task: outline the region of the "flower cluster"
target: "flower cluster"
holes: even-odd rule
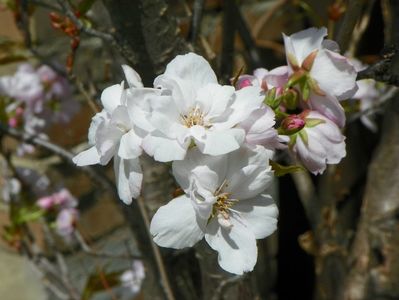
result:
[[[39,198],[36,203],[42,210],[52,215],[55,215],[55,225],[57,233],[61,236],[68,238],[74,231],[79,214],[76,208],[78,202],[76,198],[66,189],[62,188],[57,192],[45,197]]]
[[[142,175],[139,158],[144,152],[161,162],[172,162],[173,175],[184,193],[158,209],[152,220],[150,230],[156,243],[161,246],[179,249],[192,246],[204,238],[211,248],[217,251],[219,264],[226,271],[237,274],[242,274],[253,269],[257,259],[256,240],[267,237],[276,230],[278,210],[268,190],[273,178],[273,171],[269,163],[277,149],[287,150],[314,174],[322,173],[328,164],[337,164],[345,155],[345,144],[340,129],[345,123],[344,110],[338,101],[351,97],[357,90],[355,69],[349,61],[338,53],[338,47],[334,41],[324,40],[326,29],[311,28],[284,38],[288,65],[269,71],[260,68],[251,75],[243,75],[234,80],[235,86],[219,84],[213,70],[205,59],[193,53],[177,56],[167,66],[165,72],[155,79],[153,89],[144,87],[138,74],[128,66],[123,66],[127,84],[122,83],[109,87],[103,91],[101,98],[104,109],[93,118],[89,131],[89,142],[92,147],[76,156],[73,161],[78,165],[107,164],[113,156],[119,197],[126,203],[139,196],[142,182]]]
[[[1,121],[6,122],[11,128],[19,128],[30,134],[47,138],[43,132],[51,123],[68,122],[73,114],[77,112],[79,107],[76,101],[72,101],[70,88],[66,79],[58,74],[47,65],[43,65],[36,69],[31,64],[21,64],[14,75],[0,77],[0,107],[5,109],[1,113]],[[33,146],[25,144],[18,149],[20,154],[33,151]]]

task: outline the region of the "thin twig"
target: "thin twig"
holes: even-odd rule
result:
[[[348,48],[355,27],[358,21],[362,11],[365,1],[357,0],[350,0],[342,23],[336,39],[341,48],[342,53],[345,53]]]
[[[66,72],[58,66],[54,64],[38,52],[33,45],[30,28],[29,19],[28,4],[29,0],[23,0],[18,2],[18,6],[21,16],[17,24],[18,29],[21,31],[24,37],[24,42],[27,49],[31,52],[33,56],[37,58],[42,64],[50,66],[52,69],[60,75],[66,77]]]
[[[78,89],[83,96],[87,102],[89,106],[94,113],[98,113],[100,111],[98,107],[93,99],[89,94],[85,88],[83,83],[76,75],[75,78],[75,82]]]
[[[234,62],[234,44],[236,29],[235,24],[235,20],[234,11],[231,5],[228,1],[223,1],[223,30],[222,47],[220,63],[220,75],[223,83],[229,83],[232,75]]]
[[[383,59],[363,70],[358,73],[357,80],[366,79],[373,79],[377,81],[383,82],[397,86],[399,86],[399,76],[393,68],[393,62],[399,60],[399,50],[396,46],[392,46],[390,50],[386,51],[387,53],[383,57]]]
[[[189,42],[193,44],[196,42],[198,35],[200,31],[201,22],[204,8],[204,0],[195,0],[193,4],[192,22],[189,35]]]
[[[162,285],[165,293],[166,298],[169,300],[173,300],[175,299],[172,288],[167,275],[165,266],[160,252],[158,246],[154,242],[151,234],[149,229],[150,227],[150,223],[148,215],[142,197],[138,197],[140,198],[136,199],[139,209],[146,227],[148,238],[150,240],[153,253],[158,270],[162,281]]]
[[[57,248],[53,235],[53,234],[44,219],[42,223],[44,235],[50,247],[55,254],[58,267],[60,271],[59,275],[64,285],[67,289],[73,300],[74,299],[79,300],[80,298],[79,292],[77,290],[72,284],[70,279],[69,277],[69,273],[67,265],[63,256]]]
[[[72,160],[74,154],[59,146],[49,141],[43,139],[36,136],[21,132],[16,129],[6,126],[2,123],[0,123],[0,131],[6,134],[24,142],[38,146],[50,151],[58,155],[71,165],[75,166]],[[97,182],[100,186],[104,187],[113,193],[113,195],[118,199],[117,193],[113,185],[110,180],[106,177],[94,167],[90,166],[86,166],[81,169],[86,172],[89,176],[91,178]]]
[[[112,34],[100,31],[97,30],[86,26],[75,14],[73,10],[68,1],[62,0],[56,0],[58,4],[59,4],[66,16],[67,16],[72,20],[79,30],[89,35],[97,37],[102,39],[106,41],[114,43],[115,41],[114,37]]]
[[[266,26],[270,21],[273,17],[275,17],[278,10],[283,7],[287,4],[289,0],[278,0],[278,1],[274,3],[274,5],[267,10],[266,13],[261,16],[254,25],[252,29],[252,32],[255,39],[258,39],[261,30],[266,27]]]
[[[308,221],[314,230],[317,226],[320,212],[318,209],[318,201],[315,187],[310,176],[309,172],[295,172],[291,174],[298,194],[305,211]]]
[[[399,91],[396,87],[392,87],[383,93],[385,94],[383,95],[378,99],[378,103],[362,111],[357,112],[350,116],[347,121],[347,124],[350,124],[361,118],[361,117],[371,115],[383,110],[383,108],[387,103],[387,101],[394,97],[398,92]]]
[[[239,33],[247,51],[249,55],[250,60],[251,70],[262,66],[262,61],[255,42],[238,6],[234,0],[226,0],[226,5],[230,5],[235,19],[238,32]]]
[[[240,281],[245,277],[241,276],[235,276],[221,281],[218,287],[217,287],[211,300],[218,300],[222,299],[223,294],[227,287],[230,285]]]
[[[130,254],[120,254],[110,253],[100,252],[93,249],[88,245],[83,237],[78,230],[74,230],[74,235],[82,250],[87,254],[93,256],[108,258],[123,259],[143,259],[143,257],[139,255]]]

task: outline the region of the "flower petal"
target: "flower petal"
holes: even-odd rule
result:
[[[170,139],[162,134],[162,133],[158,131],[154,131],[143,139],[142,146],[146,153],[154,157],[154,159],[161,162],[165,162],[184,159],[187,149],[189,145],[187,144],[181,145],[178,141],[174,139]]]
[[[230,220],[233,225],[232,228],[228,229],[220,226],[216,218],[213,218],[207,226],[206,230],[205,239],[212,249],[218,252],[218,262],[221,268],[231,273],[241,275],[246,272],[252,271],[257,261],[257,251],[256,240],[253,232],[243,224],[231,216]]]
[[[238,212],[240,216],[243,221],[254,234],[256,239],[261,239],[266,237],[270,235],[277,229],[277,225],[278,209],[271,196],[266,194],[262,194],[252,198],[244,201],[240,201],[231,208]]]
[[[121,158],[126,159],[130,159],[135,158],[141,155],[142,154],[142,150],[141,146],[142,138],[137,135],[134,130],[130,130],[125,134],[121,137],[120,143],[119,145],[118,154]]]
[[[118,105],[121,105],[121,99],[123,91],[123,86],[119,84],[118,84],[110,86],[105,89],[104,89],[101,95],[101,101],[104,108],[110,115]]]
[[[202,57],[194,53],[188,53],[188,54],[176,56],[167,66],[164,75],[176,77],[190,81],[194,84],[196,89],[204,86],[209,83],[217,83],[217,79],[215,74],[208,62]]]
[[[233,128],[229,130],[219,131],[207,131],[205,138],[201,140],[195,139],[197,147],[199,148],[202,153],[216,156],[228,153],[238,149],[243,142],[245,137],[245,130],[237,128]]]
[[[198,218],[199,224],[193,207],[190,200],[187,196],[184,195],[171,200],[168,204],[161,206],[155,214],[151,222],[150,231],[153,236],[154,242],[160,246],[177,249],[181,249],[187,247],[191,247],[203,238],[204,234],[201,228],[206,225]]]
[[[317,82],[321,90],[331,95],[335,96],[339,100],[347,99],[353,96],[357,90],[356,79],[357,73],[355,69],[348,59],[337,53],[327,50],[320,50],[315,59],[310,74]]]
[[[226,179],[228,183],[228,186],[225,191],[231,193],[233,198],[242,200],[254,197],[265,190],[270,184],[273,177],[273,173],[269,164],[269,159],[271,159],[274,152],[259,146],[254,149],[251,149],[244,147],[239,150],[234,152],[229,155],[227,163],[229,167],[227,171]]]
[[[190,186],[192,177],[195,177],[197,183],[213,193],[221,184],[220,180],[224,180],[227,164],[226,156],[211,156],[202,154],[196,146],[195,148],[189,150],[185,159],[180,161],[174,161],[172,166],[173,174],[179,184],[184,190],[188,190]]]
[[[320,49],[324,38],[327,34],[327,30],[325,27],[319,28],[315,28],[313,27],[293,34],[289,36],[283,35],[285,47],[287,55],[289,54],[294,55],[297,60],[298,64],[301,65],[304,59],[313,51],[317,49]]]
[[[127,65],[122,65],[122,68],[125,75],[126,80],[130,88],[142,88],[143,86],[142,80],[140,76],[134,69]]]
[[[92,147],[78,154],[72,159],[74,163],[78,166],[84,166],[98,164],[100,163],[100,156],[95,146]]]
[[[131,203],[133,198],[137,198],[140,194],[143,176],[139,160],[138,158],[126,160],[127,159],[122,159],[115,155],[114,160],[114,168],[117,187],[119,197],[124,203],[129,204]]]
[[[321,96],[314,93],[312,93],[307,103],[308,107],[313,110],[316,110],[329,119],[335,123],[340,127],[344,127],[346,119],[345,112],[343,108],[336,98],[327,94],[325,96]]]

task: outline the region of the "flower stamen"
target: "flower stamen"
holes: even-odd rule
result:
[[[183,125],[189,128],[196,125],[203,126],[205,126],[204,115],[202,111],[201,111],[199,107],[194,107],[196,108],[192,108],[187,114],[181,115],[181,118]]]

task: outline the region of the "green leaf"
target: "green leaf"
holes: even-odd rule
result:
[[[41,218],[45,213],[46,212],[36,206],[28,205],[21,205],[21,203],[15,203],[11,202],[10,205],[9,216],[12,223],[12,225],[17,226],[28,222],[35,221]]]
[[[278,163],[271,160],[270,159],[270,164],[273,170],[274,170],[274,174],[278,177],[279,177],[283,176],[287,174],[301,171],[305,171],[305,170],[302,166],[298,165],[283,166]]]

